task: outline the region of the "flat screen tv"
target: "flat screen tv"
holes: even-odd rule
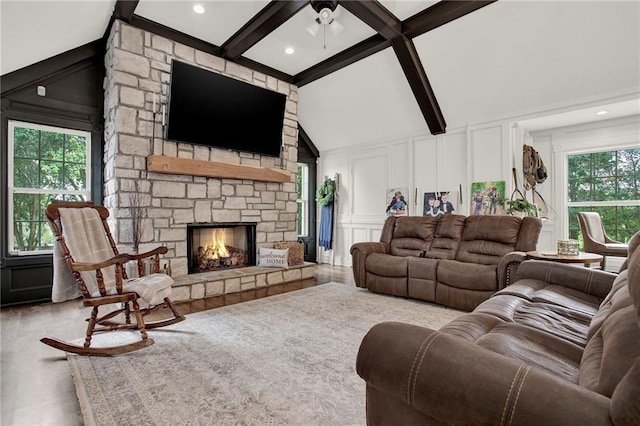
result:
[[[280,156],[282,141],[282,134],[286,99],[285,95],[200,68],[174,60],[172,64],[169,94],[166,137],[170,140],[254,153],[276,157]]]

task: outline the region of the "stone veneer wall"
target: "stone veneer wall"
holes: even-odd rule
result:
[[[296,223],[297,119],[297,87],[220,58],[123,23],[116,20],[109,37],[105,62],[105,136],[104,159],[105,173],[104,204],[111,212],[110,226],[118,244],[128,251],[132,242],[129,204],[132,194],[139,193],[145,216],[141,251],[160,245],[168,246],[169,251],[162,261],[171,267],[174,278],[187,275],[186,227],[188,223],[231,222],[257,222],[257,245],[267,246],[276,241],[297,240]],[[161,115],[157,113],[155,127],[156,140],[152,142],[152,105],[154,94],[159,96],[158,111],[167,98],[172,58],[287,95],[283,135],[284,146],[282,159],[162,140]],[[243,180],[210,178],[146,172],[146,156],[153,154],[265,167],[281,167],[291,172],[291,181],[282,184]]]

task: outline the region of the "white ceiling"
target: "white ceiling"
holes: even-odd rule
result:
[[[115,4],[115,0],[103,1],[62,1],[48,0],[42,1],[20,0],[0,0],[0,76],[13,71],[75,48],[101,38],[105,32]]]
[[[140,0],[135,10],[135,14],[177,30],[213,44],[220,46],[247,22],[269,3],[269,0],[249,1],[174,1]],[[195,14],[192,9],[195,3],[203,5],[205,9],[205,14]]]
[[[567,124],[575,124],[575,120],[592,120],[594,108],[623,100],[606,118],[637,113],[640,94],[640,1],[532,1],[502,0],[413,39],[421,60],[450,129],[484,121],[515,117],[536,129]],[[300,88],[299,120],[320,151],[351,144],[388,140],[429,131],[392,49],[387,49]],[[116,0],[62,1],[0,0],[1,45],[0,70],[2,75],[98,39],[104,34]],[[295,74],[374,34],[373,30],[339,6],[337,19],[346,27],[335,37],[327,30],[325,50],[321,32],[314,38],[304,29],[315,18],[311,6],[307,7],[246,52],[245,57],[290,74]],[[196,1],[140,0],[134,14],[219,46],[266,5],[269,1],[200,1],[206,9],[205,15],[197,15],[190,9]],[[402,20],[432,5],[435,1],[383,0],[382,4]],[[558,117],[543,117],[541,112],[551,110],[563,113]],[[283,54],[288,45],[297,49],[294,55]],[[576,119],[578,109],[586,111]]]
[[[307,6],[292,18],[246,52],[243,56],[293,75],[298,73],[377,33],[339,5],[336,10],[336,19],[345,27],[336,37],[328,30],[324,33],[322,28],[314,38],[306,29],[314,20],[317,15],[311,6]],[[285,54],[284,49],[288,46],[293,47],[296,52],[292,55]],[[326,43],[323,39],[323,34],[326,38]]]

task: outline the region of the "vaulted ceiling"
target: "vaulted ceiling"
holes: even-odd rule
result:
[[[156,0],[30,1],[3,0],[0,4],[2,45],[1,74],[6,74],[103,37],[111,19],[116,18],[299,85],[299,120],[320,151],[347,145],[397,138],[419,133],[444,133],[446,129],[484,121],[536,113],[540,110],[591,107],[597,104],[626,101],[623,115],[637,113],[640,90],[640,3],[633,1],[413,1],[395,0],[339,2],[334,18],[344,27],[337,35],[323,28],[314,38],[306,31],[318,15],[308,1],[160,1]],[[198,2],[204,7],[204,14],[195,14],[191,8]],[[287,46],[296,51],[286,55]]]

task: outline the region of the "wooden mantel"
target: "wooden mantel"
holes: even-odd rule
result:
[[[237,179],[273,182],[291,182],[291,173],[286,170],[245,165],[233,164],[212,161],[198,160],[157,155],[151,155],[147,157],[147,170],[151,172],[170,174]]]

